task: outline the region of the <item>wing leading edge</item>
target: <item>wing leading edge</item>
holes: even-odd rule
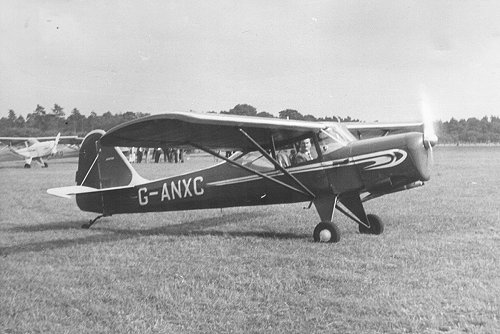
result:
[[[424,123],[357,123],[343,123],[344,126],[355,136],[359,139],[366,138],[378,137],[387,135],[392,134],[404,133],[409,132],[424,132]]]
[[[328,127],[324,123],[316,122],[297,121],[257,117],[187,113],[178,112],[150,116],[118,125],[107,132],[100,141],[103,146],[131,146],[135,147],[190,146],[202,145],[207,148],[214,149],[239,150],[243,151],[255,149],[255,144],[251,143],[241,132],[242,129],[263,147],[271,147],[273,139],[275,145],[284,144],[302,139],[315,132]]]

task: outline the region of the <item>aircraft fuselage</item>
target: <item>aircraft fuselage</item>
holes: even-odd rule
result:
[[[185,174],[147,182],[130,188],[113,190],[100,194],[77,194],[77,202],[81,210],[101,213],[108,215],[122,213],[167,211],[261,205],[310,201],[310,197],[303,193],[288,190],[281,185],[225,162],[209,168]],[[333,151],[303,165],[287,168],[288,172],[296,178],[317,197],[354,192],[388,192],[417,181],[429,180],[429,171],[426,151],[422,143],[422,135],[416,132],[385,137],[351,142],[346,146]],[[262,172],[278,181],[289,182],[289,177],[280,170],[273,169]]]

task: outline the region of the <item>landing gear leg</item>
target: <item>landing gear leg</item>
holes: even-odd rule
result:
[[[330,195],[317,198],[313,202],[320,216],[321,221],[315,228],[313,234],[313,238],[315,242],[335,243],[340,241],[340,231],[336,224],[331,221],[333,217],[333,213],[338,201],[338,196],[334,195]]]
[[[98,216],[92,220],[89,221],[89,223],[86,223],[81,226],[84,229],[88,229],[95,223],[96,223],[97,220],[103,217],[104,217],[104,215],[100,215]]]
[[[346,210],[339,206],[336,208],[346,216],[356,222],[358,225],[359,232],[362,234],[366,234],[379,235],[383,233],[384,229],[384,225],[382,221],[378,216],[371,214],[366,214],[362,202],[358,193],[348,193],[350,194],[345,194],[340,198],[340,202],[348,209]]]

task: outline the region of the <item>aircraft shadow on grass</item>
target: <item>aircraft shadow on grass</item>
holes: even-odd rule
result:
[[[71,247],[77,245],[96,244],[150,236],[210,236],[233,237],[251,237],[277,239],[297,239],[308,238],[308,235],[268,231],[235,231],[207,230],[207,229],[242,221],[248,219],[267,215],[251,212],[229,214],[219,217],[205,218],[173,225],[162,226],[144,230],[117,229],[101,227],[92,230],[108,233],[70,239],[61,239],[29,243],[25,244],[4,247],[0,247],[0,256],[4,256],[21,253],[34,252]],[[10,229],[10,231],[21,232],[36,232],[62,230],[79,229],[81,225],[81,221],[74,221],[70,222],[59,222],[48,224],[42,224],[31,226],[15,227]]]

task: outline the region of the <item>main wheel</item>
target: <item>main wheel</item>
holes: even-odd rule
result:
[[[31,165],[26,163],[24,166],[24,168],[31,168]]]
[[[44,168],[47,168],[48,166],[48,165],[45,161],[44,163]]]
[[[359,224],[359,232],[362,234],[368,234],[379,235],[383,233],[384,229],[384,225],[381,219],[376,215],[372,214],[368,214],[367,216],[370,226],[370,228],[367,227],[363,225]]]
[[[340,241],[340,231],[334,223],[330,222],[320,222],[315,228],[313,234],[313,238],[315,242],[322,242],[335,243]]]

